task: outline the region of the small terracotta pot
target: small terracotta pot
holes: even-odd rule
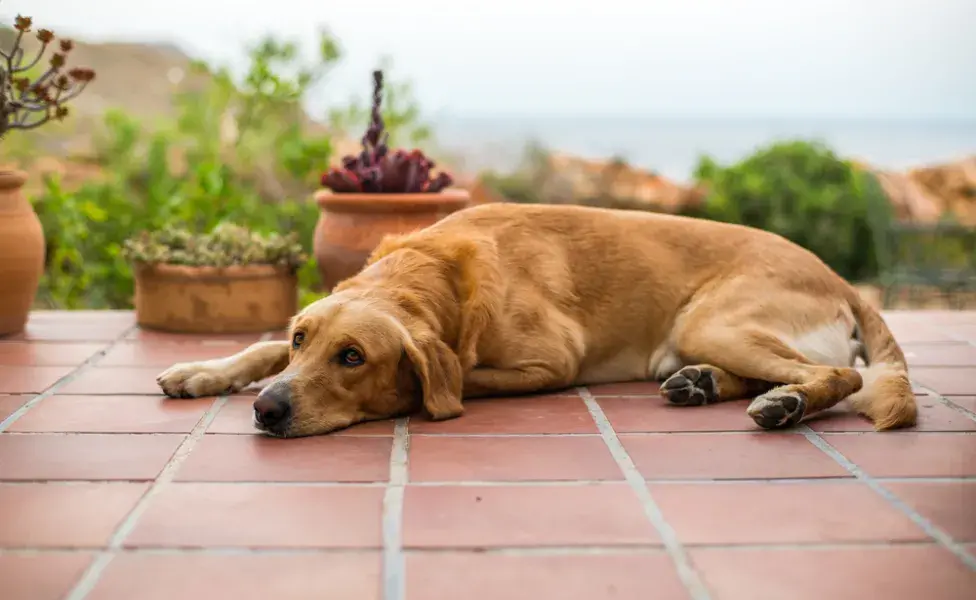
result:
[[[297,276],[291,268],[266,265],[233,266],[224,268],[160,264],[152,265],[138,263],[134,265],[135,283],[135,305],[137,322],[141,327],[170,332],[195,333],[252,333],[284,329],[298,308]]]
[[[0,171],[0,336],[21,332],[25,327],[44,268],[45,248],[45,239],[39,219],[23,193],[22,188],[27,179],[26,173],[19,171]]]
[[[339,282],[359,272],[372,251],[385,236],[391,234],[403,234],[432,225],[444,217],[470,205],[470,194],[464,189],[449,189],[438,193],[402,194],[337,194],[327,190],[318,191],[314,197],[321,210],[314,237],[314,254],[324,288],[329,291]]]

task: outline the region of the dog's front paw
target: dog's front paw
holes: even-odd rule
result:
[[[166,395],[175,398],[192,398],[219,395],[236,391],[233,381],[223,373],[224,367],[211,361],[188,363],[178,363],[161,373],[156,379],[157,383]]]
[[[803,418],[807,404],[805,395],[800,391],[787,388],[778,388],[756,398],[747,409],[747,414],[761,427],[765,429],[772,429],[788,427],[795,425]]]

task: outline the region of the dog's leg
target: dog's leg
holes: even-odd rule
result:
[[[670,403],[681,406],[695,406],[745,398],[751,398],[770,390],[774,386],[764,381],[743,378],[712,365],[700,364],[684,367],[665,380],[661,387],[661,393]]]
[[[777,428],[795,425],[804,417],[829,408],[860,389],[863,383],[860,375],[855,369],[815,365],[803,355],[776,336],[759,328],[741,329],[720,324],[704,324],[684,331],[677,344],[681,354],[720,368],[741,378],[753,379],[781,385],[756,398],[747,409],[747,413],[763,428]]]
[[[165,394],[171,397],[196,397],[216,395],[236,392],[254,382],[279,373],[288,366],[290,343],[285,341],[257,342],[244,350],[229,357],[198,362],[175,364],[157,377],[157,382]]]

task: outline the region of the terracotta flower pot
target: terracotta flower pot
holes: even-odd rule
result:
[[[368,256],[385,235],[406,233],[432,225],[447,215],[470,205],[470,195],[466,190],[449,189],[438,193],[398,194],[369,194],[347,193],[337,194],[327,190],[317,191],[315,198],[321,210],[314,237],[314,257],[325,289],[330,290],[339,282],[357,273],[363,267]]]
[[[135,280],[135,303],[137,322],[141,327],[171,332],[192,333],[252,333],[284,329],[298,308],[297,276],[290,268],[267,265],[251,265],[220,268],[160,264],[156,265],[136,264],[134,268]]]
[[[18,171],[0,171],[0,335],[8,335],[22,331],[26,324],[44,268],[45,248],[45,239],[39,219],[23,193],[22,188],[27,178],[26,173]]]

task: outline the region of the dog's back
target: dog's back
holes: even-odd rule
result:
[[[567,205],[528,205],[500,203],[477,206],[454,214],[428,230],[434,236],[445,230],[472,236],[489,236],[494,242],[504,266],[518,276],[535,282],[541,287],[563,287],[568,281],[584,304],[588,300],[647,303],[646,287],[654,287],[655,304],[672,315],[699,290],[728,278],[753,274],[791,289],[823,289],[845,297],[854,292],[846,282],[809,251],[775,234],[752,228],[706,220],[650,212],[606,209]]]

